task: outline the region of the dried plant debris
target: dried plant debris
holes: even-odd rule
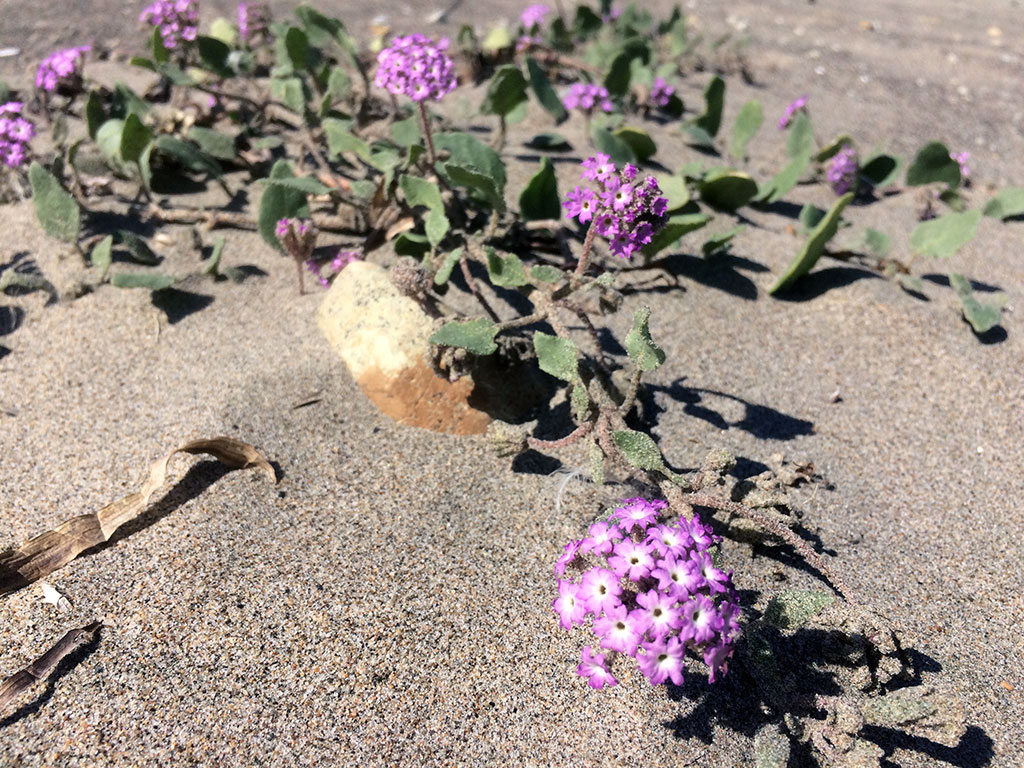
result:
[[[95,638],[102,625],[101,621],[94,621],[86,626],[70,630],[53,646],[28,666],[6,679],[0,687],[0,708],[4,707],[14,698],[37,682],[46,678],[60,662],[75,650]]]
[[[276,473],[264,455],[251,445],[230,437],[215,437],[192,441],[174,450],[151,465],[148,478],[139,491],[107,505],[97,512],[74,517],[55,528],[30,540],[17,549],[12,549],[0,554],[0,595],[7,595],[47,576],[65,565],[85,550],[107,541],[120,526],[135,516],[146,507],[153,493],[164,484],[169,460],[178,453],[209,454],[233,470],[254,467],[262,471],[276,483]]]

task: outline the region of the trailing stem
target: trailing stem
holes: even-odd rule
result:
[[[427,111],[423,101],[417,101],[421,123],[427,147],[429,161],[432,168],[436,165],[437,160],[431,132]]]

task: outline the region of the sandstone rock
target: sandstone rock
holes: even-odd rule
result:
[[[366,396],[384,413],[402,424],[455,434],[478,434],[484,432],[492,419],[488,414],[471,406],[469,402],[474,392],[474,382],[468,375],[453,383],[436,375],[426,355],[433,326],[431,318],[411,299],[403,295],[394,287],[386,270],[373,263],[357,261],[348,265],[334,281],[318,311],[318,324],[329,342],[342,359]]]

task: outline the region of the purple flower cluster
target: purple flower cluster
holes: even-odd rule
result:
[[[405,95],[417,103],[430,98],[438,101],[457,86],[453,62],[446,52],[449,42],[445,37],[436,42],[419,34],[395,38],[391,46],[381,51],[378,56],[378,68],[375,80],[376,85],[385,88],[394,95]]]
[[[576,218],[582,224],[591,223],[597,234],[608,239],[612,253],[623,258],[629,258],[644,245],[650,243],[655,233],[666,221],[667,199],[661,196],[657,180],[649,175],[642,182],[637,181],[638,168],[628,163],[620,173],[608,155],[600,153],[583,161],[582,179],[596,182],[599,188],[596,192],[588,187],[577,186],[570,192],[564,205],[569,216]]]
[[[60,88],[77,90],[80,84],[81,74],[80,68],[83,62],[83,54],[92,48],[87,45],[57,51],[46,57],[40,64],[37,70],[35,81],[36,87],[48,92],[52,92]]]
[[[826,177],[834,192],[838,195],[844,194],[855,187],[858,169],[858,156],[856,150],[848,145],[844,145],[842,149],[835,155],[830,166],[826,172]]]
[[[325,274],[324,270],[319,263],[312,259],[305,260],[306,267],[315,277],[322,287],[327,288],[330,284],[330,279],[334,277],[346,266],[350,263],[362,259],[361,254],[357,251],[339,251],[337,255],[327,265],[328,272]]]
[[[261,3],[239,2],[237,10],[239,37],[243,45],[251,46],[261,41],[265,42],[270,40],[271,36],[268,29],[271,16],[269,8]]]
[[[779,131],[788,127],[797,111],[805,110],[809,96],[804,95],[791,102],[786,108],[783,115],[779,120],[778,125]]]
[[[536,26],[543,24],[544,19],[550,10],[545,4],[533,4],[524,9],[520,17],[520,23],[524,29],[529,30]]]
[[[34,137],[36,132],[33,123],[21,116],[23,104],[19,102],[8,102],[0,106],[0,163],[10,167],[19,167],[23,165],[28,155],[28,142]]]
[[[656,107],[663,108],[668,106],[675,91],[674,87],[668,85],[663,78],[657,77],[654,82],[650,97],[651,104]]]
[[[954,160],[958,163],[961,176],[963,180],[969,179],[971,174],[971,170],[968,164],[970,160],[970,154],[967,150],[960,152],[950,152],[950,158]]]
[[[286,252],[298,261],[304,261],[309,258],[314,248],[318,233],[311,220],[285,218],[278,221],[275,227],[275,234]]]
[[[588,83],[574,83],[563,100],[564,105],[568,110],[577,109],[587,114],[591,114],[597,107],[607,113],[613,112],[613,107],[609,93],[605,87]]]
[[[570,565],[582,571],[581,555],[606,558],[607,568],[596,565],[584,571],[580,582],[558,578],[559,596],[551,603],[563,629],[584,624],[588,615],[593,617],[591,626],[602,648],[632,657],[653,686],[669,680],[682,686],[684,657],[687,649],[701,656],[710,669],[710,683],[725,672],[739,634],[740,607],[730,574],[715,567],[708,549],[719,541],[697,516],[674,525],[658,522],[667,503],[634,498],[622,501],[607,521],[593,522],[585,539],[569,542],[554,568],[556,576],[563,576]],[[607,667],[607,657],[585,647],[577,671],[595,690],[618,683]]]
[[[198,6],[196,0],[156,0],[152,4],[146,7],[139,16],[139,20],[158,28],[165,48],[172,49],[182,42],[195,40],[198,32]]]

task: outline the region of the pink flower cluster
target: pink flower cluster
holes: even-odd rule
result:
[[[856,150],[848,145],[844,145],[842,149],[835,155],[830,166],[826,172],[826,177],[834,192],[838,195],[842,195],[854,188],[856,184],[858,169],[858,156]]]
[[[650,100],[653,106],[663,108],[668,106],[675,91],[674,87],[668,85],[663,78],[657,77],[654,82],[650,97]]]
[[[805,110],[809,96],[805,95],[796,99],[788,105],[778,123],[779,131],[788,127],[797,111]]]
[[[740,631],[738,598],[730,575],[715,567],[709,549],[720,540],[697,517],[674,524],[658,523],[667,503],[634,498],[622,501],[607,521],[593,522],[585,539],[569,542],[555,567],[555,576],[563,576],[570,566],[583,572],[581,582],[558,578],[559,596],[551,603],[563,629],[585,624],[588,616],[601,648],[635,658],[642,673],[656,686],[668,680],[682,686],[684,657],[688,649],[702,658],[709,668],[712,684],[719,673],[725,673]],[[585,647],[577,671],[595,690],[618,683],[608,668],[607,656]],[[607,568],[591,564],[598,556],[606,559]]]
[[[592,113],[596,107],[607,113],[613,112],[613,107],[609,93],[605,87],[588,83],[574,83],[563,100],[564,105],[568,110],[577,109],[587,114]]]
[[[139,20],[158,28],[165,48],[170,49],[176,48],[180,42],[195,41],[198,31],[198,5],[196,0],[156,0],[152,4],[146,7],[139,16]]]
[[[37,70],[35,81],[36,87],[48,92],[53,92],[59,88],[76,89],[80,83],[81,73],[80,69],[83,62],[83,54],[92,48],[87,45],[57,51],[46,57],[40,64]]]
[[[8,102],[0,106],[0,162],[9,167],[19,167],[23,165],[28,155],[28,143],[35,135],[35,127],[29,120],[21,116],[23,106],[22,102]]]
[[[533,4],[524,9],[520,17],[520,23],[524,29],[529,30],[536,26],[543,24],[544,19],[550,10],[546,5],[540,4]]]
[[[378,68],[375,80],[376,85],[384,88],[394,95],[405,95],[417,103],[430,98],[438,101],[444,96],[454,90],[457,84],[453,62],[446,52],[449,42],[445,37],[436,42],[418,33],[408,36],[396,38],[392,45],[378,53]]]
[[[270,20],[270,10],[265,4],[258,3],[239,2],[237,10],[239,37],[242,44],[250,46],[260,41],[269,41],[271,37],[268,28]]]
[[[650,242],[656,232],[666,221],[667,199],[661,196],[657,179],[649,175],[641,182],[637,181],[638,168],[628,163],[620,173],[608,155],[600,153],[583,161],[582,179],[596,182],[599,188],[596,192],[588,187],[577,186],[568,195],[564,205],[569,216],[577,218],[581,224],[591,223],[597,234],[608,239],[611,253],[626,259]]]
[[[971,175],[971,170],[968,164],[970,160],[970,154],[967,150],[960,152],[950,152],[950,158],[954,160],[958,163],[961,176],[964,181],[968,180]]]
[[[306,267],[315,277],[322,287],[327,288],[330,284],[330,279],[335,276],[350,263],[362,259],[362,255],[357,251],[344,251],[339,252],[327,265],[328,272],[325,274],[323,267],[316,261],[312,259],[305,260]]]

